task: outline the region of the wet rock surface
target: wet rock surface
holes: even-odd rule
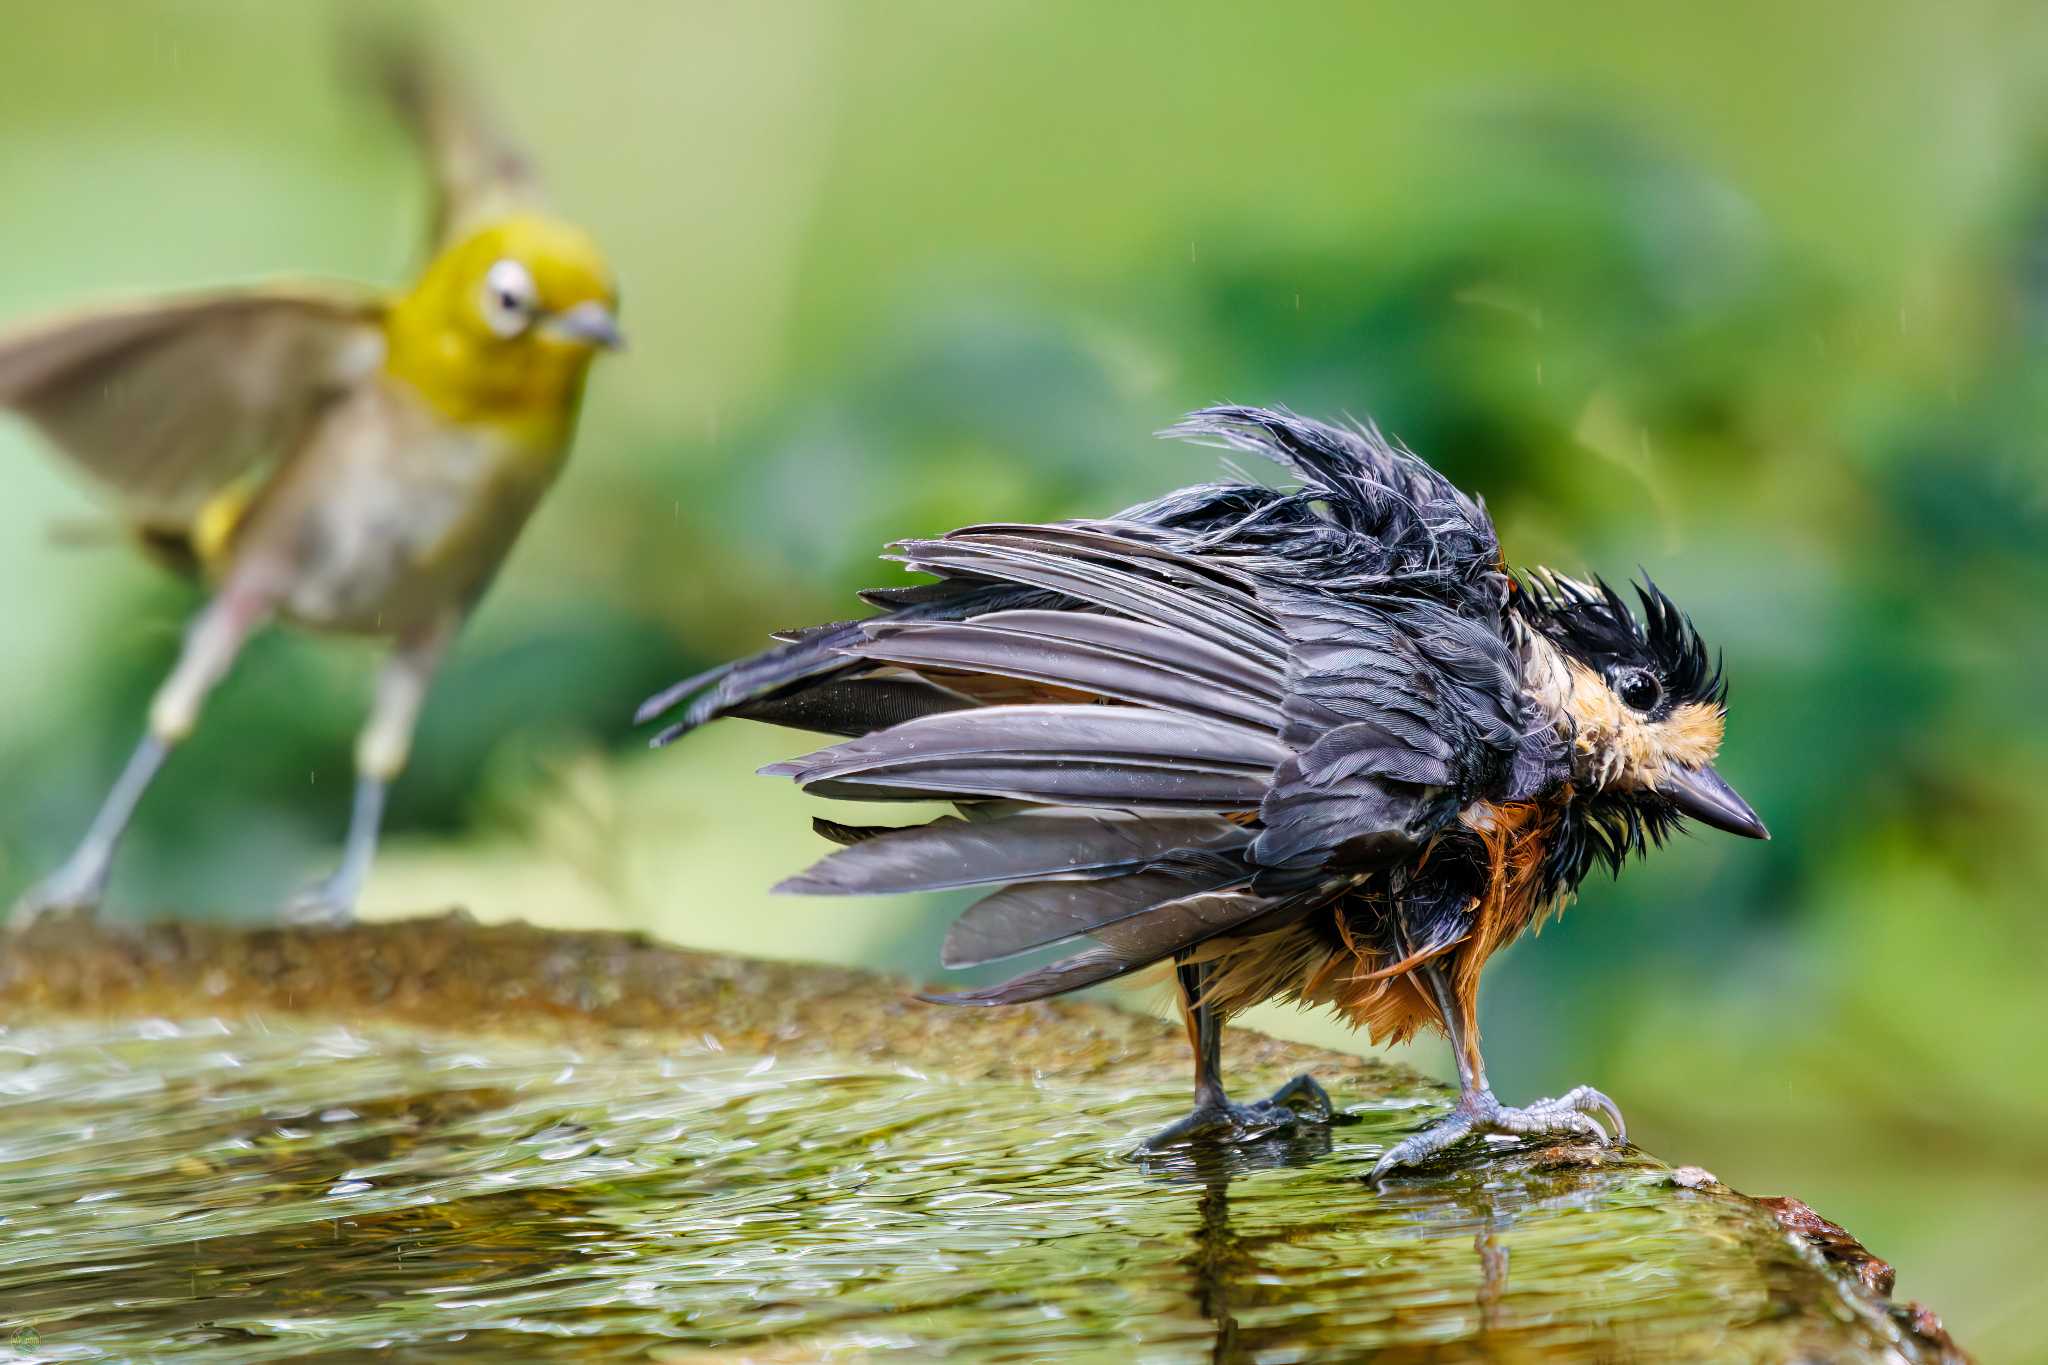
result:
[[[1311,1069],[1356,1122],[1227,1150],[1194,1148],[1135,1163],[1126,1153],[1186,1105],[1186,1042],[1174,1025],[1084,1002],[967,1012],[917,1004],[902,982],[852,971],[716,958],[625,936],[479,926],[455,915],[327,932],[42,924],[0,953],[0,1336],[20,1358],[267,1361],[397,1350],[419,1358],[805,1360],[891,1353],[1021,1362],[1070,1354],[1152,1360],[1376,1359],[1933,1360],[1961,1358],[1928,1311],[1888,1300],[1889,1268],[1798,1200],[1750,1200],[1695,1168],[1671,1169],[1635,1149],[1495,1143],[1375,1188],[1363,1178],[1380,1151],[1447,1101],[1442,1089],[1401,1069],[1235,1032],[1225,1041],[1230,1070],[1246,1094]]]

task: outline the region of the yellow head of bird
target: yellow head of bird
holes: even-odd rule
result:
[[[389,371],[413,387],[430,407],[453,421],[508,427],[539,435],[572,419],[589,362],[597,350],[618,348],[617,290],[607,263],[590,235],[571,225],[539,215],[520,215],[493,222],[444,250],[391,309],[386,325]]]

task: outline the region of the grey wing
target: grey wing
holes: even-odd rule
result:
[[[1261,806],[1262,830],[1253,851],[1270,885],[1382,865],[1396,857],[1416,853],[1470,801],[1503,788],[1519,750],[1532,741],[1512,653],[1493,622],[1465,617],[1436,602],[1418,599],[1357,600],[1290,588],[1270,588],[1264,597],[1293,640],[1282,731],[1291,752]]]
[[[118,496],[125,512],[139,522],[180,529],[218,491],[294,451],[324,407],[374,374],[383,357],[380,298],[341,287],[283,285],[213,292],[76,311],[0,334],[0,403],[33,421],[60,450]]]
[[[791,676],[767,718],[856,733],[854,699],[866,688],[922,688],[920,704],[846,741],[763,771],[791,777],[814,793],[858,800],[953,800],[970,816],[899,829],[827,829],[847,845],[783,888],[822,895],[897,892],[972,886],[998,887],[958,918],[943,949],[946,966],[975,965],[1081,937],[1082,951],[991,988],[938,999],[986,1005],[1039,998],[1124,975],[1226,933],[1255,930],[1327,897],[1373,861],[1413,847],[1454,783],[1454,757],[1428,726],[1440,699],[1367,718],[1327,679],[1362,658],[1398,691],[1401,676],[1433,663],[1381,609],[1360,622],[1318,618],[1305,603],[1271,598],[1239,570],[1102,526],[989,526],[900,547],[910,566],[981,587],[983,608],[917,615],[932,600],[906,594],[899,612],[798,637],[783,652],[828,639],[839,665],[828,675]],[[997,588],[1042,594],[1062,606],[1013,607]]]
[[[1532,745],[1499,618],[1508,587],[1487,513],[1424,462],[1367,428],[1346,430],[1259,408],[1218,408],[1196,414],[1173,432],[1272,458],[1301,480],[1293,492],[1234,482],[1182,490],[1104,521],[1048,526],[986,526],[897,547],[900,560],[938,582],[868,596],[885,614],[790,634],[779,647],[679,684],[643,707],[642,720],[681,707],[661,744],[718,715],[736,715],[857,737],[773,770],[830,795],[881,800],[952,799],[969,817],[899,831],[830,826],[820,831],[847,845],[786,889],[843,894],[1007,884],[962,914],[946,941],[945,963],[964,966],[1083,936],[1091,947],[995,987],[945,999],[980,1005],[1034,999],[1110,979],[1222,935],[1284,921],[1423,848],[1473,796],[1502,789]]]
[[[369,66],[387,101],[417,145],[426,164],[435,196],[430,236],[437,249],[463,237],[490,219],[542,205],[541,187],[529,155],[490,116],[470,88],[417,40],[386,34],[364,43]]]

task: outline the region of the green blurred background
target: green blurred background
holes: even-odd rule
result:
[[[1734,694],[1724,770],[1772,824],[1772,844],[1688,837],[1502,960],[1482,999],[1492,1073],[1511,1101],[1592,1080],[1620,1098],[1643,1145],[1758,1193],[1796,1193],[1858,1233],[1987,1360],[2041,1358],[2038,1292],[2048,1276],[2048,1051],[2043,1042],[2048,513],[2048,14],[2015,3],[1700,6],[452,4],[424,16],[538,154],[561,206],[596,230],[622,273],[631,349],[593,379],[578,455],[448,669],[393,810],[394,839],[368,897],[372,914],[466,905],[482,917],[639,927],[685,943],[927,971],[948,904],[781,902],[763,888],[816,853],[798,794],[746,774],[804,740],[737,724],[650,759],[626,721],[642,694],[786,626],[846,613],[854,588],[896,580],[880,543],[969,521],[1099,513],[1213,472],[1215,454],[1149,438],[1186,408],[1224,399],[1373,417],[1490,501],[1512,559],[1623,576],[1646,564],[1727,653]],[[114,293],[288,273],[398,280],[417,259],[425,196],[399,130],[338,75],[336,10],[265,3],[10,3],[0,53],[0,318]],[[0,903],[63,855],[131,742],[194,598],[125,553],[62,544],[96,505],[12,422],[0,428]],[[353,644],[266,637],[145,807],[114,892],[122,908],[256,918],[335,851],[372,652]],[[1324,1020],[1273,1011],[1261,1027],[1358,1047]],[[1404,1055],[1445,1073],[1440,1043]]]

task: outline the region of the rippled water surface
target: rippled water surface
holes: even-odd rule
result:
[[[648,1044],[612,1048],[358,1031],[298,1022],[224,1024],[58,1025],[0,1033],[0,1326],[19,1358],[264,1361],[401,1346],[414,1358],[803,1360],[888,1352],[967,1359],[1287,1360],[1387,1347],[1391,1358],[1784,1359],[1822,1343],[1829,1358],[1886,1345],[1885,1323],[1733,1197],[1673,1191],[1661,1171],[1627,1163],[1588,1173],[1526,1155],[1376,1192],[1361,1179],[1383,1143],[1418,1117],[1393,1103],[1318,1140],[1256,1151],[1229,1171],[1211,1156],[1143,1169],[1120,1156],[1185,1102],[1178,1079],[1140,1090],[949,1080],[867,1063],[792,1061]]]

